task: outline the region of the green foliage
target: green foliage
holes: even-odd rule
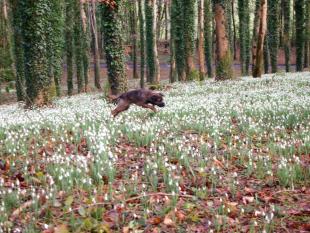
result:
[[[140,62],[141,60],[140,67],[140,87],[143,88],[145,80],[144,81],[145,75],[145,46],[144,42],[145,38],[144,25],[144,18],[142,8],[143,7],[142,0],[139,0],[139,5],[138,12],[139,18],[140,36]]]
[[[112,94],[117,94],[123,92],[127,90],[127,79],[125,75],[124,66],[124,55],[122,43],[121,30],[122,32],[121,25],[119,14],[120,14],[121,0],[116,0],[116,7],[112,9],[111,7],[104,4],[100,4],[101,14],[101,21],[104,38],[104,47],[105,51],[108,70],[108,76]]]

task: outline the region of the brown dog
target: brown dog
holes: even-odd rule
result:
[[[134,104],[141,107],[150,109],[156,112],[156,108],[154,106],[164,107],[166,105],[163,101],[163,94],[151,90],[143,89],[136,89],[138,90],[134,90],[124,93],[117,97],[111,96],[110,97],[113,101],[117,103],[117,106],[112,112],[113,117],[115,117],[120,113],[128,109],[129,109],[130,105]]]

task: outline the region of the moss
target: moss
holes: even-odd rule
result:
[[[195,70],[192,70],[189,74],[187,78],[188,81],[197,81],[201,80],[201,77],[199,71],[197,69],[193,69]]]
[[[224,57],[218,61],[218,63],[216,69],[216,80],[224,80],[233,79],[232,61],[232,57],[230,51],[228,51]]]

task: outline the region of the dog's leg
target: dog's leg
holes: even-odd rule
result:
[[[120,100],[117,106],[112,112],[113,117],[115,117],[120,113],[126,110],[128,110],[130,105],[128,105],[130,104],[122,100]]]
[[[152,111],[157,112],[156,108],[152,105],[147,104],[143,104],[142,106],[141,104],[141,107],[151,109]]]

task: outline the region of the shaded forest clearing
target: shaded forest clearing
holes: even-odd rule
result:
[[[234,81],[216,82],[212,80],[173,84],[164,91],[166,107],[155,114],[134,106],[114,120],[109,112],[113,106],[105,102],[101,94],[83,94],[57,100],[54,107],[25,111],[16,104],[0,107],[0,189],[2,198],[0,204],[0,229],[6,232],[188,232],[305,232],[310,230],[310,92],[310,72],[290,74],[279,73],[265,76],[261,79],[244,78]]]

